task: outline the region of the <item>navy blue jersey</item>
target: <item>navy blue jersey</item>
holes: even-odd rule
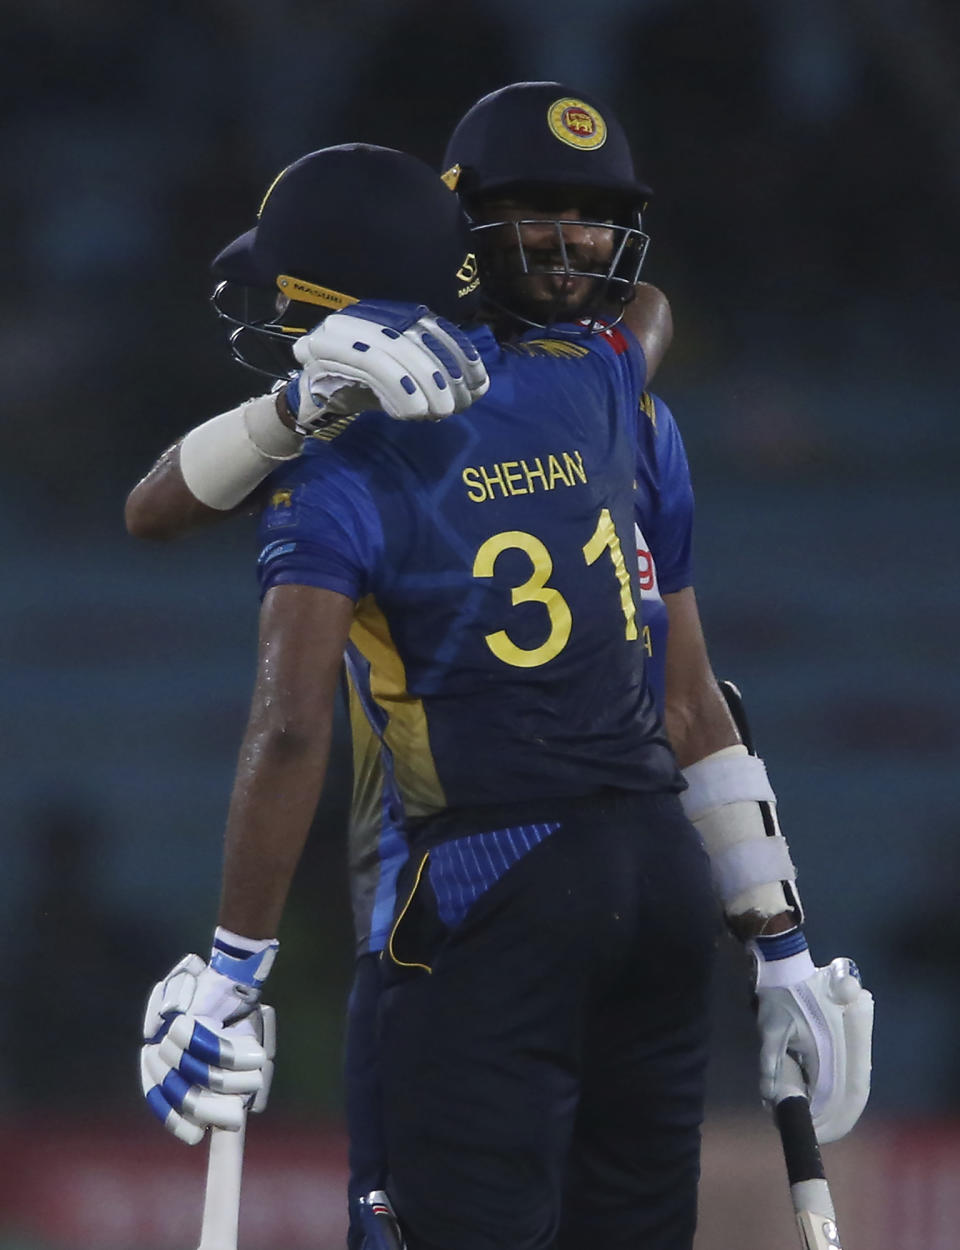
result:
[[[638,436],[635,506],[635,530],[647,679],[662,716],[665,696],[665,663],[668,621],[662,594],[675,592],[692,584],[691,553],[693,497],[685,451],[671,412],[662,399],[644,392],[640,400],[641,419]],[[353,795],[348,846],[353,916],[359,953],[385,947],[394,911],[396,878],[408,855],[402,831],[402,804],[392,776],[390,753],[382,745],[362,707],[356,684],[349,684],[353,746]]]
[[[680,435],[670,410],[661,398],[644,392],[640,400],[641,419],[638,435],[635,508],[635,532],[643,621],[643,640],[646,653],[647,677],[661,714],[664,702],[667,617],[662,595],[676,592],[692,585],[691,551],[693,515],[693,495],[686,455]]]
[[[638,790],[680,787],[644,673],[645,640],[633,543],[634,501],[645,491],[634,462],[651,419],[636,407],[643,380],[643,355],[630,335],[616,331],[590,339],[528,337],[512,347],[500,348],[486,330],[475,335],[491,374],[490,394],[465,413],[431,426],[396,422],[380,413],[365,414],[334,444],[317,444],[278,477],[262,523],[261,589],[286,582],[328,587],[357,601],[347,660],[355,725],[356,767],[367,809],[360,823],[373,822],[402,859],[398,823],[451,807],[590,793],[608,786]],[[388,871],[379,882],[373,929],[393,910]],[[366,849],[367,860],[392,859],[390,846]]]

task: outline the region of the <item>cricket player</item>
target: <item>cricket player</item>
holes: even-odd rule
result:
[[[331,439],[318,439],[278,477],[262,521],[260,666],[228,820],[218,943],[212,969],[187,960],[164,985],[144,1062],[151,1105],[188,1125],[212,1121],[240,1099],[244,1066],[252,1061],[249,1009],[272,957],[283,905],[322,782],[341,661],[391,759],[409,850],[387,949],[381,1019],[383,1113],[391,1191],[410,1246],[545,1245],[563,1227],[610,1220],[597,1203],[613,1182],[633,1210],[613,1238],[676,1244],[692,1235],[707,999],[716,925],[708,859],[678,800],[682,782],[645,678],[634,544],[635,455],[646,362],[630,331],[611,329],[584,338],[575,324],[506,352],[483,325],[468,332],[491,380],[488,392],[434,425],[363,410]],[[311,420],[343,329],[360,359],[378,349],[377,325],[393,346],[425,318],[399,308],[360,304],[327,317],[308,337],[312,364],[282,392],[290,410]],[[192,1076],[218,1034],[224,1048],[210,1078],[225,1091],[192,1100],[156,1069],[184,1041],[174,1072]],[[316,161],[289,169],[266,206],[300,205]],[[309,218],[333,238],[340,198],[318,195]],[[259,229],[236,244],[231,258],[268,263]],[[312,270],[304,281],[354,298],[350,284]],[[190,992],[189,1007],[216,1028],[198,1036],[189,1014],[176,1012]],[[400,202],[383,170],[384,198],[394,219]],[[224,992],[215,975],[247,991]],[[454,198],[438,180],[435,197]]]
[[[377,1023],[382,977],[381,955],[387,944],[396,903],[397,878],[408,857],[406,841],[394,813],[400,810],[399,796],[391,785],[390,758],[366,719],[351,686],[354,790],[349,839],[349,870],[357,954],[354,983],[349,1000],[345,1054],[345,1091],[351,1162],[350,1197],[351,1247],[363,1244],[358,1204],[365,1194],[387,1188],[386,1149],[383,1140],[380,1089],[380,1052]],[[690,583],[693,500],[685,453],[670,410],[660,398],[645,392],[641,395],[637,471],[647,486],[635,495],[634,514],[644,658],[649,683],[661,717],[663,712],[667,639],[667,613],[662,596]]]
[[[355,914],[360,952],[356,984],[351,1000],[347,1057],[347,1098],[351,1132],[355,1196],[379,1184],[383,1156],[378,1129],[379,1114],[369,1022],[375,1011],[380,977],[375,957],[385,944],[397,873],[406,856],[405,845],[389,815],[397,798],[384,802],[381,749],[370,747],[362,715],[354,718],[357,789],[351,840]],[[683,449],[671,417],[663,402],[642,395],[644,461],[637,470],[650,480],[651,489],[638,498],[637,520],[658,536],[667,578],[671,576],[670,560],[676,565],[675,579],[689,576],[689,518],[692,502]],[[643,572],[640,585],[646,603],[642,633],[644,648],[662,674],[655,687],[662,706],[662,675],[665,653],[665,615],[652,558],[638,529],[638,555],[642,552]],[[185,492],[175,459],[182,449],[177,446],[133,495],[142,497],[147,486],[153,493],[149,500],[156,507],[158,488],[161,509],[173,498],[179,507]],[[666,319],[656,309],[645,339],[650,356],[656,358]],[[665,479],[660,486],[661,463],[669,467],[677,486],[674,499]],[[191,481],[195,483],[196,435],[187,446]],[[192,509],[211,512],[188,493],[182,516]],[[231,273],[228,256],[220,260],[220,274]],[[275,455],[292,450],[281,443],[271,445]],[[272,199],[266,209],[268,223],[277,202]],[[646,516],[641,515],[640,498],[647,502]],[[181,499],[165,488],[180,487]],[[672,527],[667,520],[677,514],[679,523]],[[578,348],[570,346],[569,356],[576,359]],[[361,955],[373,951],[373,960]]]
[[[532,283],[534,286],[533,301],[537,299],[536,285],[539,281],[542,289],[540,293],[541,304],[544,302],[543,297],[544,290],[548,296],[551,303],[555,304],[558,295],[562,297],[565,293],[569,293],[569,288],[578,282],[582,285],[589,285],[595,282],[596,275],[592,274],[588,275],[581,274],[573,278],[568,282],[558,282],[547,279],[542,280],[538,278],[533,278]],[[478,477],[474,476],[471,480],[474,486],[475,495],[480,493],[482,483],[484,494],[484,499],[475,499],[475,502],[493,502],[492,495],[499,489],[503,489],[502,484],[502,479],[498,479],[495,475],[489,480],[482,476]],[[512,210],[516,212],[518,217],[525,216],[529,212],[540,212],[543,216],[543,208],[536,206],[532,210],[526,209],[521,206],[505,204],[500,206],[501,212],[505,209],[508,214]],[[574,227],[567,227],[566,220],[562,214],[559,214],[555,220],[564,222],[562,229],[562,234],[558,236],[565,240],[573,238],[577,233]],[[551,352],[543,344],[549,340],[541,340],[540,347],[535,347],[523,348],[522,350],[530,352],[531,358],[535,359],[538,355],[542,355],[545,351],[548,356]],[[582,101],[580,103],[580,112],[585,112],[589,117],[589,110],[594,107]],[[486,496],[486,492],[491,490],[490,485],[490,480],[501,483],[500,487],[495,486],[489,500]],[[562,337],[554,341],[554,346],[552,350],[559,355],[561,351],[559,343],[564,341]],[[506,468],[508,488],[517,485],[510,476],[510,469]],[[515,237],[522,241],[525,232],[525,228],[515,230]],[[568,363],[577,358],[577,353],[574,351],[570,351],[568,346],[569,353],[566,358]],[[721,803],[719,807],[735,807],[736,803],[740,801],[735,799],[732,803]],[[581,118],[577,123],[581,131],[586,124]],[[553,88],[554,84],[545,84],[537,85],[533,85],[534,86]],[[512,466],[512,461],[499,462],[504,466]],[[532,305],[528,297],[526,306],[529,310]],[[551,312],[555,321],[556,309],[552,307]],[[477,466],[467,466],[467,468],[472,468],[476,471],[479,471]],[[735,909],[730,912],[735,916],[739,914]],[[587,232],[581,230],[580,239]],[[589,354],[590,349],[588,347],[584,355]],[[748,887],[747,893],[749,894],[753,887]],[[574,110],[575,119],[578,115],[577,110]],[[551,229],[560,229],[560,227],[551,226]],[[525,279],[529,287],[531,280]],[[509,264],[505,269],[509,274]],[[669,707],[668,709],[668,725],[669,723]],[[780,997],[783,998],[785,994],[781,993]],[[528,289],[527,295],[529,298],[530,292]],[[794,954],[803,953],[794,951]],[[466,475],[467,469],[463,469]],[[578,262],[573,266],[576,268]],[[671,624],[673,617],[671,613]],[[730,771],[728,764],[727,771]],[[526,231],[527,235],[531,232]],[[468,480],[465,476],[464,481]],[[720,750],[725,749],[721,746]],[[790,959],[794,958],[791,954]],[[483,465],[478,467],[482,469]],[[580,216],[584,216],[581,212]],[[769,869],[769,861],[767,866]],[[796,939],[794,936],[794,943]],[[807,959],[809,962],[809,955]]]

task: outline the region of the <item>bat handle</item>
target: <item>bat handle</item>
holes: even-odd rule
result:
[[[198,1250],[237,1250],[240,1194],[246,1119],[237,1131],[214,1128],[210,1130],[209,1154],[202,1223],[201,1238]]]
[[[807,1099],[798,1095],[785,1098],[776,1105],[775,1118],[780,1134],[794,1209],[803,1250],[841,1250],[833,1203],[825,1174]]]

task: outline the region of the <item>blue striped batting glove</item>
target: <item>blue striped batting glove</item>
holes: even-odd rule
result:
[[[265,1107],[272,1073],[275,1048],[275,1022],[272,1008],[260,1006],[260,989],[272,965],[278,945],[275,941],[256,944],[218,929],[209,964],[195,954],[184,956],[152,990],[146,1008],[141,1055],[141,1083],[148,1107],[170,1133],[189,1144],[200,1143],[208,1127],[239,1130],[247,1108],[258,1112]]]

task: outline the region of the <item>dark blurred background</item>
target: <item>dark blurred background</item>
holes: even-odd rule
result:
[[[633,136],[640,169],[658,192],[647,219],[653,242],[645,276],[671,295],[678,334],[656,384],[684,430],[698,494],[697,585],[715,669],[741,684],[780,799],[781,817],[799,867],[814,957],[854,954],[878,1000],[874,1091],[865,1130],[957,1114],[960,923],[957,918],[960,587],[956,578],[960,300],[960,7],[951,0],[464,0],[172,0],[146,8],[105,0],[3,0],[0,4],[0,393],[4,408],[0,517],[3,527],[2,775],[4,797],[0,1105],[10,1129],[5,1160],[23,1123],[134,1124],[151,1141],[133,1074],[142,1003],[148,987],[187,948],[206,952],[215,912],[221,829],[253,674],[256,608],[254,527],[244,521],[162,548],[135,543],[122,529],[123,496],[157,454],[191,425],[258,390],[232,362],[208,300],[211,256],[248,225],[275,172],[309,149],[353,139],[400,146],[439,166],[450,128],[479,95],[515,79],[556,78],[607,98]],[[337,1125],[342,1008],[352,962],[342,849],[349,758],[342,743],[285,926],[270,997],[280,1005],[281,1056],[270,1120],[296,1126]],[[719,1122],[756,1110],[754,1035],[738,960],[729,950],[720,983],[712,1103]],[[8,1216],[11,1249],[41,1244],[20,1217]]]

